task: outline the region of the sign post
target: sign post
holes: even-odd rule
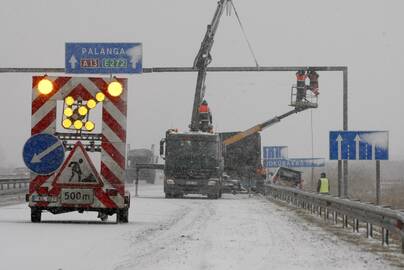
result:
[[[380,204],[380,160],[388,160],[389,156],[388,146],[389,140],[389,135],[388,131],[330,131],[329,138],[330,156],[330,160],[338,160],[338,171],[339,193],[341,189],[341,170],[340,162],[350,160],[376,160],[376,202]],[[348,187],[347,183],[344,183],[343,191],[343,197],[348,197]]]
[[[379,205],[381,201],[381,190],[380,167],[380,160],[376,160],[376,204]]]

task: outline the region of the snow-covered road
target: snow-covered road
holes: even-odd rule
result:
[[[163,199],[162,186],[145,185],[140,187],[140,197],[132,201],[129,224],[102,223],[97,221],[95,213],[71,213],[60,215],[43,214],[43,223],[34,224],[29,221],[29,210],[26,204],[0,207],[0,269],[83,270],[114,269],[118,270],[131,269],[153,270],[160,269],[244,269],[248,270],[261,269],[394,269],[377,255],[363,251],[363,248],[344,241],[315,225],[311,224],[284,208],[259,197],[248,197],[248,195],[224,195],[224,199],[210,200],[202,198],[172,199]]]

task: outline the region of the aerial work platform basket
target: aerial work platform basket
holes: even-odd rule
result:
[[[300,95],[299,90],[296,85],[293,85],[291,89],[291,97],[290,106],[297,108],[317,108],[318,106],[318,95],[317,95],[310,91],[307,91],[307,89],[304,90],[304,97]]]
[[[297,83],[291,87],[291,102],[290,106],[294,107],[297,109],[318,108],[318,99],[319,91],[318,80],[319,76],[317,72],[313,70],[308,70],[307,72],[303,70],[298,70],[296,74]],[[306,80],[309,80],[309,85],[306,85]]]

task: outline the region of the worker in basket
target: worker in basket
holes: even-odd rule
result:
[[[199,118],[200,130],[206,132],[207,132],[212,129],[212,115],[209,108],[208,104],[206,100],[203,100],[199,107]]]
[[[327,179],[325,172],[321,173],[321,176],[318,182],[317,188],[317,192],[321,194],[330,194],[330,187],[328,177]]]

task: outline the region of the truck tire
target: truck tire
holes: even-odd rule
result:
[[[35,208],[31,208],[31,222],[36,223],[37,223],[41,222],[41,210],[39,210]]]
[[[126,209],[122,209],[121,212],[121,222],[124,223],[128,223],[128,219],[129,213],[128,208],[124,208]]]
[[[165,198],[172,198],[172,194],[168,193],[165,193]]]
[[[128,208],[123,208],[125,209],[118,209],[117,212],[117,221],[115,222],[120,223],[128,223]]]
[[[208,199],[218,199],[219,195],[219,193],[215,193],[217,194],[208,194]]]
[[[98,214],[98,218],[102,219],[100,220],[104,222],[108,220],[108,215],[105,213],[99,212]]]

